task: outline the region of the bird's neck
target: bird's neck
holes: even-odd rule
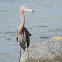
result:
[[[25,20],[24,22],[24,16],[23,11],[20,11],[21,20],[21,24],[25,25],[24,24]]]

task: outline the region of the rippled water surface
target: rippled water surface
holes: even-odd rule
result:
[[[24,5],[31,9],[35,10],[35,13],[29,12],[24,12],[25,18],[25,25],[28,30],[29,30],[32,35],[31,38],[31,42],[30,46],[35,43],[37,42],[41,42],[47,40],[49,40],[51,37],[56,36],[61,36],[62,34],[61,29],[62,31],[62,0],[0,0],[0,62],[18,62],[19,58],[19,48],[16,41],[16,32],[17,28],[19,25],[21,21],[20,14],[19,15],[19,10],[22,5]]]

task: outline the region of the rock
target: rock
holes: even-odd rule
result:
[[[54,36],[56,37],[53,37],[49,40],[62,40],[62,36]]]
[[[62,62],[62,41],[49,41],[51,40],[47,41],[39,42],[33,45],[29,48],[29,62]],[[22,56],[20,60],[20,62],[28,62],[27,59],[27,52],[25,52]]]

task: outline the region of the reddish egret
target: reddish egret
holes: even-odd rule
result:
[[[17,30],[17,36],[18,46],[19,44],[21,48],[22,46],[23,50],[27,51],[25,50],[28,49],[30,41],[30,37],[31,35],[27,29],[25,28],[24,24],[25,20],[23,12],[26,11],[32,11],[33,13],[33,10],[26,8],[28,7],[22,6],[20,9],[21,22],[21,23]],[[21,49],[20,51],[20,59],[21,57]]]

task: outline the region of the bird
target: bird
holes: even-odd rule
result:
[[[27,29],[24,24],[25,24],[25,18],[23,12],[24,14],[24,10],[25,11],[35,12],[33,10],[29,9],[25,6],[21,6],[20,10],[21,22],[17,30],[16,36],[17,42],[20,47],[22,47],[22,48],[25,52],[27,47],[28,49],[30,42],[30,37],[31,35]],[[20,57],[21,55],[21,49],[20,51]]]
[[[17,30],[16,37],[18,42],[18,46],[19,44],[25,51],[26,45],[26,41],[27,43],[28,48],[29,47],[30,39],[31,34],[29,32],[25,26],[24,27],[25,22],[25,18],[23,12],[26,11],[32,11],[32,10],[27,8],[26,6],[22,6],[20,9],[21,22]]]

